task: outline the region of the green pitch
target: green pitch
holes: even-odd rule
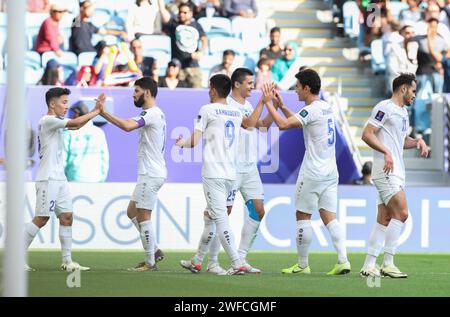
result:
[[[281,275],[280,270],[295,263],[296,257],[295,253],[273,252],[269,253],[257,252],[250,253],[248,260],[255,266],[262,269],[263,273],[259,275],[233,276],[216,276],[204,272],[194,274],[181,268],[178,260],[189,259],[193,252],[166,252],[166,258],[158,264],[159,271],[137,273],[125,271],[127,267],[131,267],[142,260],[142,253],[121,251],[75,251],[73,255],[74,260],[93,269],[88,272],[81,272],[81,288],[67,288],[66,279],[69,273],[58,271],[60,263],[60,253],[52,251],[30,251],[29,256],[29,264],[38,271],[29,273],[29,296],[176,296],[235,296],[239,297],[260,296],[294,296],[298,297],[319,296],[450,296],[450,255],[408,254],[400,254],[396,256],[396,264],[410,276],[406,279],[381,278],[380,287],[369,287],[366,280],[360,277],[358,273],[363,263],[364,253],[353,253],[349,256],[352,266],[352,273],[345,276],[326,276],[325,272],[331,269],[337,259],[333,253],[316,253],[310,255],[311,275]],[[227,263],[225,255],[220,254],[222,265]]]

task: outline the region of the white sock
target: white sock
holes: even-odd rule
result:
[[[297,223],[296,239],[298,255],[298,263],[301,268],[305,268],[309,265],[308,262],[308,257],[309,247],[311,243],[312,239],[313,232],[310,220],[298,220]]]
[[[374,267],[376,263],[376,260],[381,251],[386,235],[386,229],[387,227],[383,225],[376,222],[373,228],[369,237],[368,244],[368,250],[365,261],[363,267]]]
[[[249,217],[247,217],[247,218],[242,229],[240,243],[238,251],[240,257],[242,261],[245,261],[247,254],[253,243],[256,237],[256,235],[260,225],[260,221],[257,221]]]
[[[347,256],[347,252],[346,250],[344,233],[340,224],[337,219],[334,219],[326,225],[326,226],[330,233],[334,247],[338,254],[338,263],[340,264],[348,262]]]
[[[62,255],[62,262],[66,264],[72,262],[71,254],[72,246],[72,226],[66,226],[60,225],[59,228],[59,236],[61,245]]]
[[[148,265],[152,266],[155,265],[154,248],[153,228],[152,227],[151,220],[147,220],[139,223],[140,227],[140,234],[141,240],[145,253],[145,261]]]
[[[208,251],[210,247],[211,241],[215,240],[216,232],[216,225],[213,220],[208,217],[204,215],[204,229],[198,245],[197,251],[193,259],[196,264],[202,264],[204,257]]]
[[[25,249],[27,250],[37,234],[39,231],[41,229],[32,222],[26,224],[24,229],[25,243]]]
[[[221,247],[221,243],[220,239],[217,234],[211,242],[209,248],[208,267],[212,265],[213,264],[218,264],[219,262],[218,258],[220,251]]]
[[[239,257],[239,255],[234,243],[234,237],[229,224],[228,214],[223,217],[215,220],[216,226],[217,234],[220,239],[221,244],[230,259],[232,267],[236,269],[242,266],[242,263]]]
[[[140,234],[141,230],[140,227],[139,222],[138,222],[136,217],[135,217],[131,219],[130,219],[136,228],[139,234]],[[156,252],[159,248],[156,242],[156,240],[154,240],[154,252]]]
[[[395,219],[391,219],[387,227],[386,231],[386,235],[384,252],[384,265],[387,266],[393,265],[394,263],[393,259],[394,257],[399,238],[401,234],[404,223],[399,220]]]

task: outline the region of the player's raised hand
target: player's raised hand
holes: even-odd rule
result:
[[[273,91],[274,97],[274,103],[276,103],[280,109],[281,108],[285,105],[284,104],[283,99],[282,98],[278,91],[279,90],[274,89],[274,93]]]
[[[420,155],[423,157],[428,157],[428,151],[429,153],[428,147],[424,141],[423,139],[419,139],[417,143],[417,149],[420,150]]]
[[[176,140],[176,143],[175,143],[177,146],[182,148],[184,145],[183,136],[181,135],[180,134]]]
[[[393,160],[392,156],[389,152],[384,155],[385,164],[383,170],[386,174],[388,174],[393,171],[394,167],[393,164]]]
[[[263,85],[262,90],[263,95],[262,96],[263,101],[267,104],[269,102],[274,98],[273,90],[273,86],[272,83],[267,83]]]
[[[106,95],[103,93],[102,92],[95,100],[96,102],[95,109],[99,110],[100,113],[103,113],[104,109],[104,105],[106,101]]]

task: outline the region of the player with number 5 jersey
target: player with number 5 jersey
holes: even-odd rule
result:
[[[348,274],[351,269],[347,256],[344,233],[341,226],[336,218],[337,204],[338,172],[336,163],[335,144],[336,137],[335,122],[332,107],[327,103],[320,100],[319,95],[321,84],[320,76],[313,69],[306,69],[301,71],[296,75],[297,81],[296,91],[300,101],[304,101],[306,106],[296,114],[290,111],[283,103],[279,94],[271,90],[264,90],[265,95],[270,96],[269,101],[274,96],[286,118],[282,118],[271,102],[266,103],[267,108],[278,127],[282,130],[294,128],[303,128],[306,151],[300,170],[296,186],[296,212],[297,226],[296,239],[298,255],[298,263],[289,268],[281,270],[287,274],[296,273],[307,274],[311,272],[308,259],[308,254],[313,234],[311,222],[311,216],[314,211],[319,210],[321,219],[329,231],[335,248],[338,254],[338,262],[327,275]]]

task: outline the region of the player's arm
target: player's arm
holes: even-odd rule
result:
[[[420,150],[420,155],[423,157],[427,157],[428,155],[428,147],[424,141],[422,140],[424,139],[415,139],[408,136],[406,136],[405,139],[404,145],[404,149],[409,149],[418,148],[416,149]]]
[[[170,21],[171,16],[169,11],[167,9],[165,5],[165,1],[163,0],[158,0],[159,11],[161,16],[162,21],[165,25],[166,24]]]
[[[380,129],[369,123],[368,123],[363,130],[362,139],[368,146],[384,155],[385,164],[383,170],[387,173],[393,170],[393,161],[392,156],[390,152],[380,141],[376,135]]]
[[[137,121],[133,119],[124,119],[114,115],[104,110],[101,114],[106,120],[124,131],[129,132],[130,132],[136,129],[140,128],[145,125],[145,121],[142,117],[139,121]]]
[[[176,141],[176,145],[182,148],[186,147],[187,148],[192,148],[196,146],[199,142],[202,136],[202,131],[195,129],[190,138],[184,140],[183,138],[182,140],[182,136],[179,136]]]
[[[246,129],[251,129],[257,127],[258,121],[261,115],[263,110],[264,102],[261,97],[258,103],[251,115],[247,117],[244,117],[242,123],[242,127]]]
[[[281,96],[277,90],[275,90],[273,91],[274,95],[274,105],[278,106],[278,108],[282,111],[286,118],[289,118],[295,115],[295,113],[293,112],[285,105],[283,100]]]
[[[69,120],[66,125],[66,127],[70,130],[77,130],[84,126],[86,123],[95,117],[100,114],[104,106],[104,103],[106,99],[106,95],[102,93],[96,100],[96,105],[94,109],[90,112],[82,116],[77,117],[77,118]]]
[[[266,104],[268,111],[276,125],[278,126],[280,130],[285,130],[293,128],[302,128],[302,124],[301,123],[295,116],[291,116],[288,118],[282,118],[282,116],[278,113],[276,108],[275,107],[272,103],[273,95],[273,90],[269,90],[264,87],[263,88],[263,92],[268,98],[267,97],[268,102]]]

